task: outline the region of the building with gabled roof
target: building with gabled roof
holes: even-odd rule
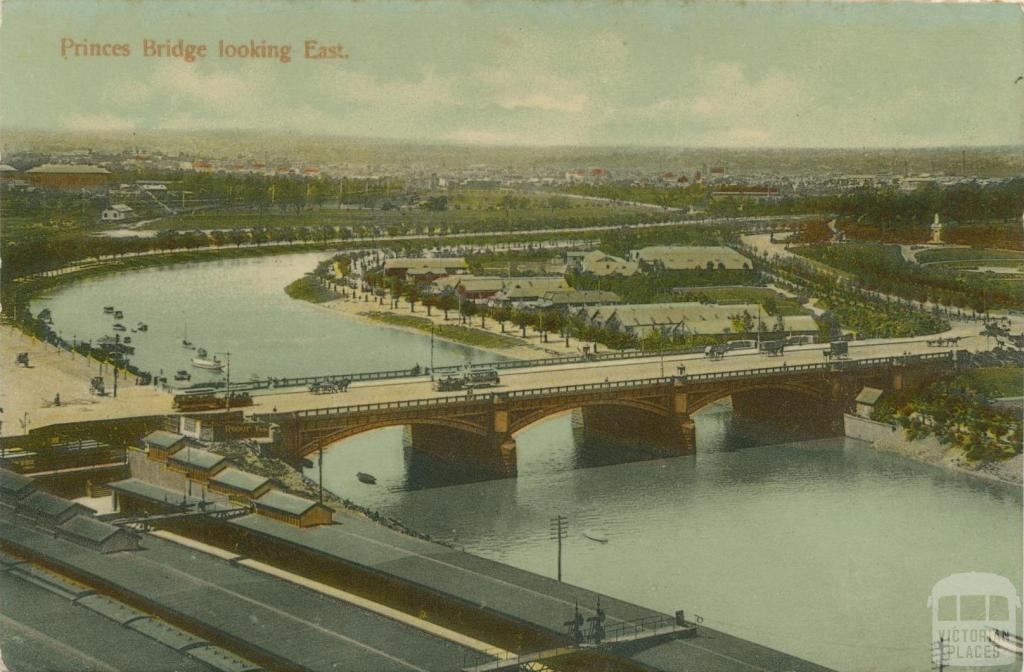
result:
[[[0,502],[12,505],[16,501],[31,494],[35,489],[32,479],[21,474],[5,469],[0,469]]]
[[[25,171],[23,175],[26,180],[40,187],[64,189],[94,188],[106,185],[112,177],[111,172],[104,168],[93,165],[61,164],[44,164]]]
[[[167,466],[169,470],[185,474],[187,478],[200,483],[207,483],[212,476],[229,467],[230,463],[225,456],[206,450],[194,447],[185,447],[167,457]]]
[[[166,461],[168,456],[179,450],[187,444],[188,439],[181,434],[176,433],[163,430],[155,430],[142,438],[142,447],[151,459],[159,461]]]
[[[240,470],[234,467],[229,467],[209,478],[208,486],[211,491],[225,495],[232,501],[239,504],[247,505],[253,500],[258,498],[275,487],[272,479]]]
[[[138,550],[140,546],[138,535],[130,530],[101,521],[91,516],[83,515],[77,515],[62,523],[56,529],[57,535],[104,554],[130,550]]]
[[[667,270],[747,270],[752,269],[752,261],[731,248],[724,246],[650,246],[637,250],[633,250],[630,255],[633,260],[658,269]]]
[[[83,505],[40,490],[36,490],[17,502],[14,507],[18,513],[31,519],[41,526],[54,527],[63,523],[77,515],[93,516],[94,511]]]
[[[635,274],[639,269],[639,264],[635,261],[631,261],[596,250],[584,256],[579,263],[579,268],[581,272],[601,277],[616,276],[629,277]]]
[[[333,510],[322,503],[292,495],[278,490],[269,490],[257,499],[253,501],[257,514],[294,525],[300,527],[308,527],[333,523]]]

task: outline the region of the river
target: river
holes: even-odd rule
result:
[[[337,494],[403,521],[409,526],[477,554],[554,577],[556,549],[549,537],[549,519],[558,513],[568,517],[569,532],[564,551],[564,580],[669,613],[679,609],[702,616],[706,624],[841,670],[915,671],[930,669],[931,612],[926,605],[933,583],[950,574],[967,571],[992,572],[1018,580],[1021,575],[1022,501],[1019,489],[960,476],[841,438],[810,439],[789,429],[759,425],[734,417],[727,401],[697,414],[698,455],[690,457],[616,464],[624,448],[584,442],[577,414],[567,414],[534,424],[518,435],[519,476],[513,479],[467,483],[411,455],[405,429],[383,429],[336,444],[324,453],[325,486]],[[318,253],[175,266],[113,275],[74,284],[37,303],[51,309],[62,334],[95,338],[110,331],[102,306],[112,304],[126,311],[124,324],[150,323],[148,334],[132,334],[140,348],[134,360],[145,370],[186,368],[190,354],[179,346],[187,317],[189,339],[214,351],[230,350],[236,375],[288,375],[401,368],[429,361],[429,338],[356,321],[286,297],[281,288],[316,264]],[[435,355],[438,364],[494,359],[492,355],[441,342]],[[355,479],[357,470],[375,474],[379,484],[369,487]],[[609,540],[602,545],[583,536],[585,530]]]

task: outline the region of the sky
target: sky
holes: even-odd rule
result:
[[[131,131],[154,130],[258,130],[430,142],[496,145],[607,145],[753,147],[900,147],[1024,144],[1024,81],[1014,82],[1024,71],[1024,5],[799,2],[696,2],[573,0],[299,2],[291,0],[4,0],[0,30],[0,129]],[[236,45],[254,41],[293,47],[291,63],[271,58],[221,58],[218,41]],[[143,56],[145,39],[208,45],[209,55],[190,64],[179,58]],[[61,57],[61,42],[129,44],[129,56]],[[304,57],[304,41],[342,45],[347,58],[314,60]]]

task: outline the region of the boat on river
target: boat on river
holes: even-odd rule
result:
[[[119,323],[115,323],[111,328],[115,331],[123,332],[127,330],[125,326],[124,325]]]
[[[103,312],[107,314],[113,314],[115,310],[115,306],[106,306],[103,308]]]
[[[144,332],[148,331],[148,327],[147,323],[139,322],[136,327],[136,329],[140,332]]]
[[[600,533],[593,530],[583,530],[583,536],[592,541],[603,544],[608,543],[609,539],[605,536]]]
[[[363,483],[372,485],[376,483],[376,479],[373,475],[363,472],[357,472],[357,479]]]
[[[191,375],[188,371],[184,370],[178,370],[174,377],[175,381],[188,381],[191,379]]]
[[[193,367],[210,370],[221,371],[224,367],[224,363],[215,356],[210,357],[205,349],[199,348],[197,351],[197,356],[192,358],[191,362]]]
[[[123,319],[124,315],[123,311],[119,310],[115,310],[113,315],[115,319]]]

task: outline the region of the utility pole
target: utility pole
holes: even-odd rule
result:
[[[938,642],[932,644],[933,652],[933,669],[939,672],[945,672],[946,666],[946,654],[947,646],[943,636],[941,636]]]
[[[567,521],[566,517],[560,514],[550,519],[551,530],[551,538],[557,539],[557,578],[558,582],[562,582],[562,540],[566,538],[567,534]]]
[[[216,354],[223,354],[226,358],[226,369],[225,406],[226,410],[230,410],[230,399],[231,395],[230,384],[230,352],[214,353]]]
[[[319,479],[319,503],[323,505],[323,449],[321,445],[318,450],[318,457]]]
[[[432,382],[434,379],[434,340],[435,326],[433,322],[431,322],[430,347],[430,378]]]

